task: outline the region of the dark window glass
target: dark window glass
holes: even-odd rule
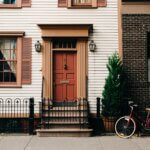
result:
[[[0,0],[0,4],[16,4],[16,0]]]
[[[0,39],[0,82],[16,82],[16,66],[17,62],[16,57],[16,39]]]
[[[71,39],[65,38],[67,39],[59,39],[53,40],[53,48],[56,49],[61,48],[59,49],[64,48],[62,49],[69,48],[76,48],[76,40],[75,39]]]

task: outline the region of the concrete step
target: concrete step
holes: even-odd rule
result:
[[[92,135],[92,129],[78,129],[74,128],[70,129],[63,128],[65,129],[40,129],[36,130],[38,136],[43,137],[88,137]]]

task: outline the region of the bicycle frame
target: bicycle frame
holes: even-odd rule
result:
[[[140,126],[141,126],[146,130],[150,130],[150,111],[147,112],[147,115],[145,120],[142,119],[142,117],[138,116],[136,112],[134,112],[134,106],[130,106],[131,110],[130,112],[128,125],[129,125],[131,119],[130,118],[133,118],[135,121],[137,125],[138,122]]]

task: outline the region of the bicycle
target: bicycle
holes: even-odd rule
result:
[[[129,116],[124,116],[118,119],[115,124],[115,131],[118,136],[122,138],[128,138],[134,135],[135,132],[137,128],[137,125],[140,125],[145,132],[150,131],[150,108],[146,108],[146,113],[147,111],[146,115],[147,114],[145,119],[142,119],[142,117],[136,113],[135,109],[139,106],[135,104],[131,101],[129,103],[130,108],[130,112]]]

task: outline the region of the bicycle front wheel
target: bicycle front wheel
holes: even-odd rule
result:
[[[128,116],[126,116],[119,118],[116,122],[115,127],[115,131],[118,136],[122,138],[128,138],[132,136],[135,132],[136,128],[136,124],[134,120]]]

